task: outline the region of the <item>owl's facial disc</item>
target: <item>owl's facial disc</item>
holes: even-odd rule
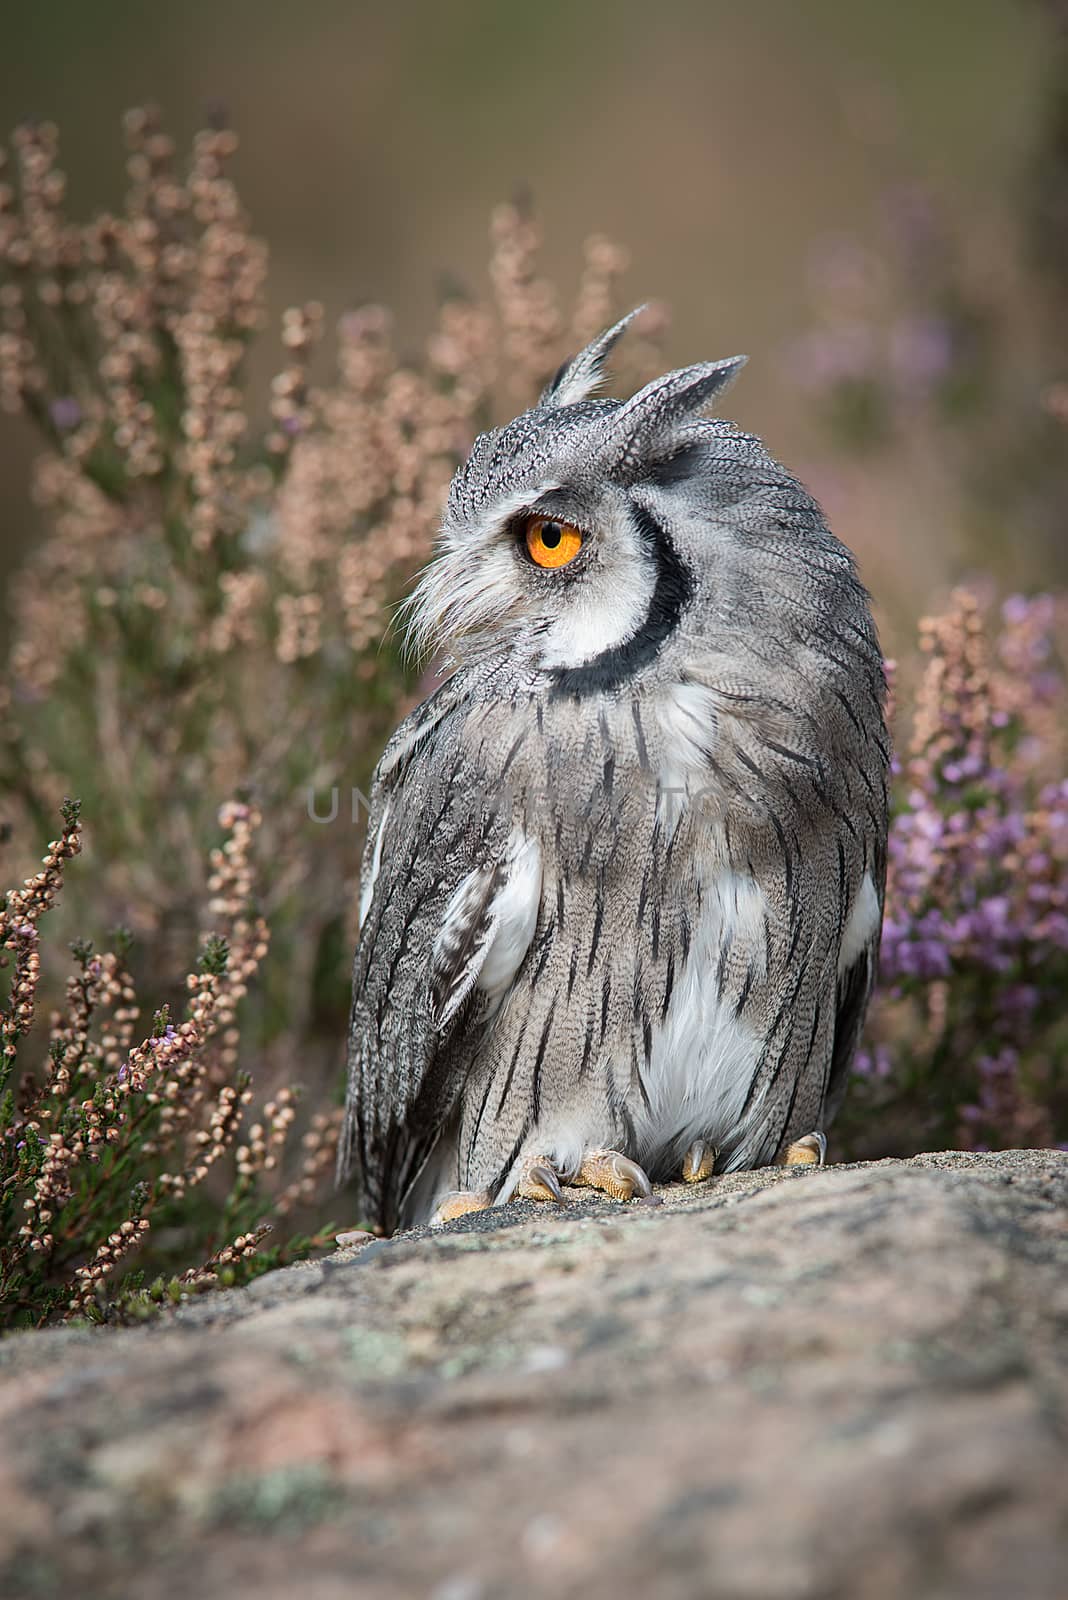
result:
[[[607,492],[582,513],[542,506],[514,520],[517,575],[527,598],[523,610],[529,622],[532,664],[543,670],[562,671],[580,667],[626,644],[642,627],[648,615],[656,581],[656,564],[623,496]]]
[[[419,651],[443,649],[461,661],[505,654],[527,670],[561,673],[581,667],[628,643],[646,624],[657,583],[657,559],[629,497],[619,488],[570,489],[557,477],[494,499],[463,519],[446,519],[437,554],[407,605],[410,643]]]

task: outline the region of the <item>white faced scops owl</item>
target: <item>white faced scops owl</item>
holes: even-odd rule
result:
[[[589,1185],[621,1200],[653,1197],[652,1184],[784,1161],[823,1161],[826,1127],[841,1100],[871,991],[881,924],[886,855],[888,758],[882,658],[866,595],[849,552],[828,530],[816,502],[752,435],[701,415],[745,358],[693,365],[655,380],[626,401],[589,398],[628,317],[564,366],[531,411],[479,439],[451,485],[437,552],[409,603],[417,644],[446,652],[455,670],[393,734],[374,775],[354,971],[347,1114],[338,1171],[358,1175],[364,1219],[379,1230],[450,1218],[516,1197],[560,1202],[563,1185]]]

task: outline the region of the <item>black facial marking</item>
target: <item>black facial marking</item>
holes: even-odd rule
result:
[[[567,697],[578,699],[615,690],[656,658],[664,642],[677,628],[683,610],[693,594],[691,577],[667,533],[649,512],[636,506],[633,513],[643,540],[652,551],[656,567],[656,580],[646,619],[629,639],[606,650],[582,666],[552,670],[553,685],[551,692],[554,698]]]

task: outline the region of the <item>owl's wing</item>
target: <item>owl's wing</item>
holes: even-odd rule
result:
[[[865,948],[852,964],[838,978],[836,1000],[836,1017],[831,1062],[827,1083],[825,1120],[828,1124],[837,1112],[847,1086],[851,1067],[860,1039],[875,979],[876,941]]]
[[[402,1202],[429,1157],[461,1089],[474,1053],[512,984],[533,937],[541,894],[541,858],[538,843],[513,826],[510,807],[492,794],[480,793],[452,716],[448,684],[403,724],[386,750],[376,774],[362,881],[360,938],[354,962],[347,1108],[338,1173],[357,1170],[369,1218],[388,1231],[396,1226]]]
[[[841,947],[836,993],[836,1017],[831,1060],[825,1097],[825,1121],[829,1124],[834,1117],[845,1094],[854,1057],[860,1041],[869,1004],[876,981],[885,889],[885,849],[882,837],[877,833],[865,858],[865,873]]]

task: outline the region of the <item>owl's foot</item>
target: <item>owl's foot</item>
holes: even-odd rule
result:
[[[791,1143],[779,1158],[778,1164],[786,1166],[801,1165],[814,1165],[822,1167],[825,1163],[827,1144],[826,1136],[821,1132],[816,1131],[805,1135]]]
[[[683,1160],[681,1176],[683,1181],[687,1183],[702,1182],[713,1175],[715,1161],[719,1150],[714,1146],[708,1145],[703,1139],[697,1139],[692,1143]]]
[[[489,1191],[453,1191],[444,1195],[439,1201],[430,1220],[429,1227],[439,1228],[452,1221],[464,1216],[490,1208],[492,1201]]]
[[[514,1192],[517,1197],[537,1201],[552,1201],[562,1204],[563,1198],[559,1177],[554,1166],[547,1158],[540,1156],[527,1156],[521,1164],[519,1179]]]
[[[606,1149],[596,1149],[585,1152],[579,1172],[572,1181],[575,1185],[591,1187],[619,1201],[627,1201],[636,1196],[645,1204],[660,1204],[659,1198],[654,1195],[651,1181],[642,1167],[619,1152]]]
[[[642,1167],[618,1151],[598,1148],[585,1152],[578,1172],[573,1176],[561,1177],[554,1164],[543,1156],[528,1156],[521,1163],[519,1177],[514,1193],[517,1198],[563,1203],[562,1183],[578,1187],[591,1187],[619,1201],[627,1201],[636,1197],[646,1204],[659,1205],[661,1200],[653,1193],[651,1181]]]

